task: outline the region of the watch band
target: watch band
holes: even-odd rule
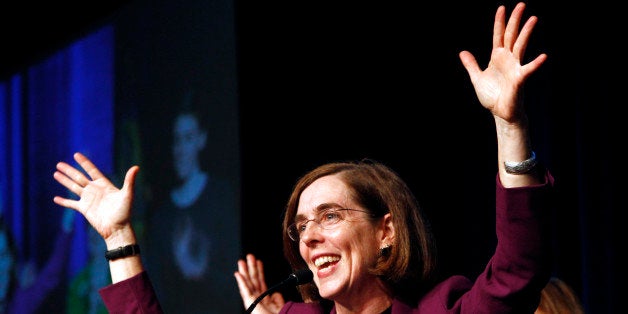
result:
[[[115,249],[109,250],[105,252],[105,258],[108,260],[115,260],[117,259],[126,257],[136,255],[140,253],[140,249],[138,244],[132,244],[130,245],[122,246]]]

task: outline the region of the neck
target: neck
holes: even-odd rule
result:
[[[360,289],[359,295],[346,296],[343,300],[337,299],[334,300],[336,311],[337,314],[379,314],[383,312],[392,305],[393,298],[392,293],[384,284],[384,283],[378,280],[376,284],[367,285],[371,288],[364,289]]]
[[[381,299],[377,298],[375,299],[371,299],[366,302],[358,304],[355,306],[348,307],[342,304],[337,302],[335,303],[336,313],[339,314],[379,314],[384,313],[387,309],[391,307],[393,301],[387,297]]]
[[[172,191],[171,198],[174,204],[181,208],[191,206],[201,194],[205,186],[207,179],[206,173],[202,172],[195,173],[179,187]]]

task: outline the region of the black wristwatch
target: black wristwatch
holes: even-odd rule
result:
[[[117,259],[126,257],[136,255],[140,253],[140,249],[138,244],[132,244],[130,245],[122,246],[115,249],[109,250],[105,252],[105,258],[108,260],[115,260]]]

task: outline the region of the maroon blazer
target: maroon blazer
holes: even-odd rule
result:
[[[461,276],[452,276],[438,284],[424,295],[417,296],[418,304],[407,304],[398,299],[393,300],[391,314],[414,313],[533,313],[538,305],[541,291],[549,279],[551,274],[546,225],[546,220],[552,205],[550,192],[554,184],[554,180],[550,173],[546,170],[544,183],[536,186],[505,189],[497,177],[496,189],[496,224],[497,246],[494,254],[483,272],[474,280]],[[162,313],[147,273],[144,272],[126,280],[110,285],[99,291],[110,313]],[[324,309],[318,304],[295,302],[287,302],[279,314],[296,313],[302,314],[325,313]],[[331,314],[336,313],[335,309],[331,309]]]

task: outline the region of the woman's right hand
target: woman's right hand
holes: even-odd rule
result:
[[[75,210],[81,213],[98,233],[106,240],[119,237],[124,233],[132,232],[131,223],[131,208],[133,197],[133,189],[136,176],[139,170],[139,166],[133,166],[127,172],[122,189],[116,188],[87,157],[77,152],[73,157],[85,172],[85,173],[64,162],[60,162],[56,165],[57,170],[53,175],[56,180],[70,191],[79,196],[78,200],[55,196],[53,201],[58,205]],[[126,240],[120,239],[121,243]]]
[[[238,284],[240,294],[246,309],[248,309],[255,299],[268,289],[266,283],[263,264],[261,260],[256,259],[253,254],[247,254],[246,260],[242,259],[238,260],[238,271],[234,274]],[[279,292],[275,292],[261,300],[259,304],[255,308],[253,313],[260,314],[278,314],[285,303],[283,296]]]

